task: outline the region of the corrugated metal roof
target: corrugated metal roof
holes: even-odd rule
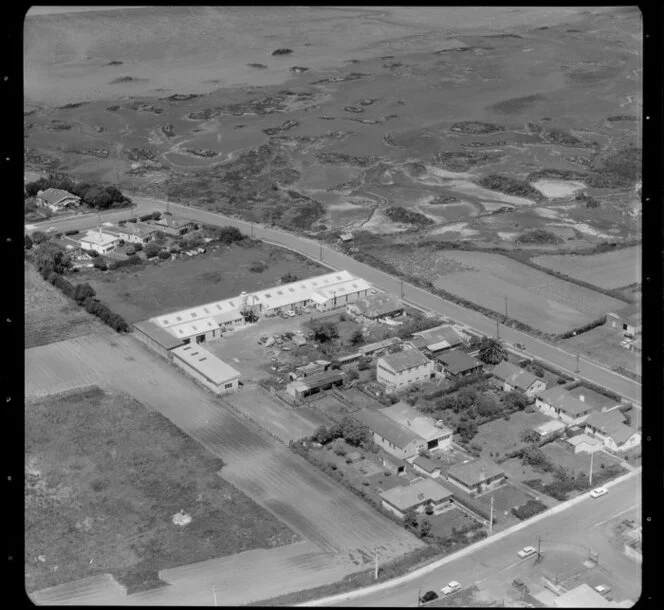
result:
[[[513,364],[506,361],[503,361],[493,369],[492,374],[498,378],[508,383],[525,391],[529,389],[538,379],[535,375]]]
[[[148,320],[134,324],[133,326],[165,349],[170,350],[183,344],[182,339],[177,338],[167,331],[163,329],[149,320]]]
[[[428,441],[446,436],[453,432],[447,427],[439,427],[434,424],[434,420],[426,416],[411,406],[401,401],[389,407],[381,408],[379,411],[386,416],[400,425],[412,431],[423,439]]]
[[[459,350],[454,350],[437,356],[437,359],[444,364],[451,374],[456,374],[482,366],[480,362],[469,356],[466,353]]]

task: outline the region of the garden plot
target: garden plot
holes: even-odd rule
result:
[[[544,272],[538,271],[511,259],[492,254],[476,252],[456,252],[437,255],[444,265],[430,265],[421,268],[436,269],[440,277],[433,283],[443,290],[501,314],[505,313],[505,297],[508,297],[508,313],[510,317],[549,333],[561,333],[580,326],[596,319],[610,310],[625,307],[623,302],[566,281],[554,278]],[[472,270],[444,272],[445,263],[456,263]]]
[[[587,255],[546,255],[533,258],[532,262],[579,280],[607,289],[615,289],[630,285],[641,281],[641,265],[642,249],[640,245],[599,254]]]

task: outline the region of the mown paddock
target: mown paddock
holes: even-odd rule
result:
[[[641,263],[642,249],[640,245],[604,253],[588,255],[544,255],[533,258],[532,262],[571,277],[597,286],[606,289],[615,289],[630,285],[641,281]]]
[[[256,431],[166,362],[159,359],[131,337],[112,334],[95,335],[26,350],[26,395],[37,397],[75,387],[108,381],[146,406],[161,413],[224,461],[223,477],[279,518],[290,528],[328,552],[337,553],[348,563],[358,566],[372,561],[375,548],[386,561],[422,546],[421,542],[275,440]]]
[[[608,311],[626,306],[623,302],[536,270],[506,257],[482,252],[445,252],[444,258],[472,268],[461,271],[451,271],[440,276],[434,283],[436,287],[501,314],[505,314],[505,302],[506,296],[508,316],[545,332],[558,334],[586,324],[602,316]]]
[[[104,327],[95,317],[89,314],[41,277],[32,264],[24,261],[24,310],[25,314],[24,335],[26,348],[33,347],[84,335]]]

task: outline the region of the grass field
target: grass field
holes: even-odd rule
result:
[[[64,295],[56,288],[44,280],[30,263],[24,261],[24,290],[25,316],[24,335],[26,348],[38,346],[87,334],[104,326],[93,316],[89,314]]]
[[[421,546],[421,542],[375,511],[364,502],[291,452],[278,441],[258,432],[166,362],[156,357],[131,337],[114,335],[95,335],[26,350],[26,397],[38,397],[84,385],[107,383],[114,385],[148,407],[158,411],[224,461],[223,477],[277,517],[290,528],[325,551],[339,553],[339,559],[349,565],[359,567],[372,561],[374,546],[385,557],[396,557]]]
[[[239,295],[243,290],[248,292],[280,284],[281,276],[289,272],[301,279],[326,273],[328,269],[286,250],[260,242],[255,242],[251,247],[238,246],[221,247],[204,255],[151,265],[145,265],[137,271],[127,268],[102,274],[96,270],[81,272],[78,281],[88,281],[96,291],[99,298],[113,310],[131,323],[179,309]],[[259,260],[268,264],[267,269],[260,273],[250,272],[250,266]]]
[[[520,437],[523,432],[551,420],[540,412],[527,413],[522,411],[510,415],[509,421],[499,418],[493,421],[481,425],[478,432],[472,441],[482,446],[482,457],[489,458],[501,456],[516,449],[524,444]]]
[[[460,509],[456,508],[452,508],[439,515],[433,515],[425,517],[431,522],[432,528],[432,535],[444,538],[452,534],[453,529],[459,530],[476,524],[477,522]]]
[[[268,548],[297,541],[298,537],[268,512],[219,476],[223,463],[158,413],[149,410],[126,395],[104,393],[98,387],[30,402],[26,406],[25,446],[26,464],[26,587],[29,591],[109,571],[129,592],[157,584],[159,570],[261,547]],[[183,509],[193,520],[186,526],[174,525],[171,517]]]
[[[641,245],[605,253],[590,255],[546,255],[533,258],[532,262],[579,280],[607,289],[615,289],[630,285],[641,281],[641,260],[642,252]]]

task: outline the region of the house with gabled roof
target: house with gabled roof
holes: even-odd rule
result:
[[[434,363],[417,350],[411,349],[392,354],[388,354],[378,359],[377,364],[377,382],[385,386],[387,392],[397,391],[406,388],[416,383],[422,383],[428,381],[434,373]]]
[[[507,361],[504,361],[495,366],[491,374],[502,382],[502,389],[505,391],[517,390],[523,392],[526,396],[532,397],[546,389],[546,383],[535,375]]]
[[[64,190],[54,188],[50,188],[43,191],[38,191],[36,198],[36,202],[38,206],[45,207],[55,212],[60,211],[66,208],[78,207],[80,204],[81,198]]]
[[[373,441],[387,452],[402,460],[407,460],[418,455],[420,450],[426,449],[426,441],[412,430],[404,427],[392,420],[382,413],[372,409],[366,408],[353,413],[351,417],[369,428],[373,434]]]
[[[402,519],[408,510],[414,510],[418,513],[423,513],[430,504],[434,514],[438,514],[452,506],[453,492],[431,478],[417,480],[407,486],[397,486],[380,493],[382,506]]]
[[[379,412],[383,414],[403,427],[412,431],[426,442],[426,449],[432,451],[440,449],[445,450],[450,448],[452,441],[452,437],[453,433],[451,429],[443,425],[439,425],[431,418],[425,415],[405,402],[401,401],[393,405],[379,409]]]
[[[436,358],[436,360],[445,376],[453,380],[477,373],[482,372],[483,368],[483,364],[462,351],[457,349],[439,354]]]
[[[606,318],[605,325],[621,332],[628,337],[633,337],[642,333],[642,317],[641,308],[638,303],[634,303],[613,312],[607,313]]]
[[[585,421],[594,410],[592,406],[578,399],[565,390],[559,387],[554,387],[540,393],[536,398],[536,407],[542,412],[550,417],[558,419],[568,426],[578,425]]]
[[[415,341],[419,343],[418,338],[424,340],[426,349],[430,352],[435,355],[443,352],[463,345],[464,343],[462,338],[452,325],[442,325],[434,328],[414,333],[413,337]]]
[[[447,470],[447,476],[448,480],[459,486],[468,493],[473,494],[477,494],[496,487],[503,483],[507,477],[506,473],[497,465],[493,462],[483,458],[479,458],[459,464],[455,464]]]
[[[603,412],[595,411],[588,416],[584,423],[586,433],[591,435],[601,440],[608,449],[619,452],[623,451],[627,451],[639,445],[641,441],[641,433],[634,429],[624,423],[624,419],[619,410]]]
[[[346,310],[348,314],[374,321],[376,320],[395,317],[403,314],[405,310],[405,306],[399,298],[389,293],[380,293],[375,295],[370,295],[359,299],[353,303],[347,305]]]

